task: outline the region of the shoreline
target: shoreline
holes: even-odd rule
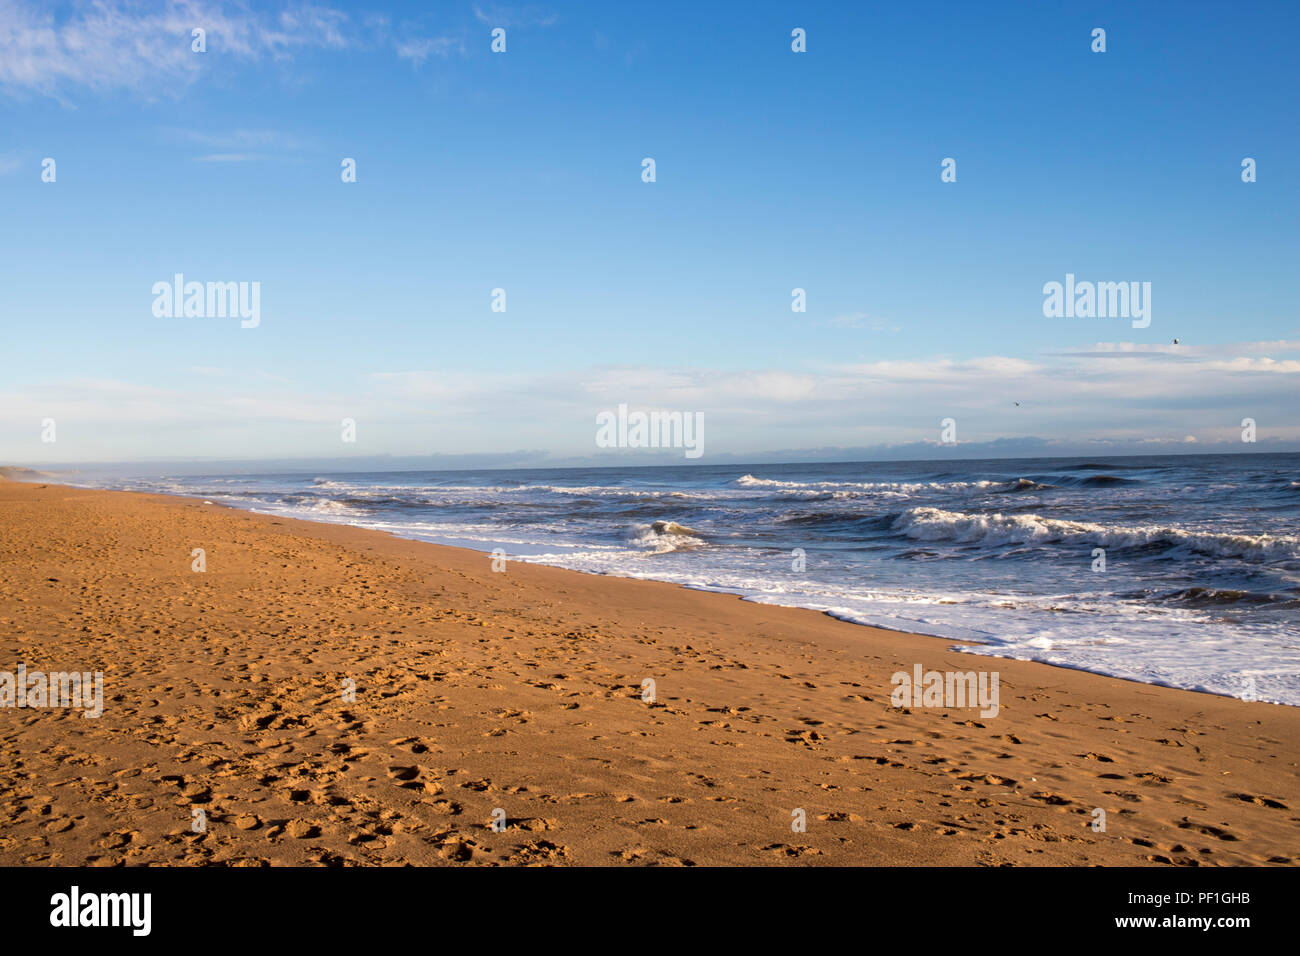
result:
[[[0,481],[5,536],[0,669],[97,663],[106,676],[104,717],[0,710],[7,756],[0,863],[615,863],[1226,864],[1297,863],[1300,715],[1294,708],[1133,681],[1043,663],[949,651],[959,641],[847,622],[821,611],[764,604],[675,584],[518,562],[495,574],[488,553],[339,524],[261,514],[192,497]],[[976,707],[890,707],[890,674],[913,669],[965,672],[996,660],[1002,699],[997,716],[981,717]],[[211,821],[206,834],[188,829],[195,807]],[[206,571],[191,571],[191,552],[205,543]],[[356,682],[355,703],[340,701],[340,681]],[[505,832],[492,830],[493,809],[505,811]],[[645,679],[657,682],[654,702],[642,700]],[[1106,812],[1107,830],[1092,830],[1095,810]],[[805,830],[791,829],[795,810],[806,810]],[[44,778],[59,782],[42,804]]]
[[[792,604],[762,602],[737,591],[688,584],[656,578],[645,578],[611,572],[569,568],[562,565],[514,558],[506,555],[510,562],[620,580],[653,582],[696,591],[730,597],[767,607],[783,608],[823,615],[833,620],[854,626],[962,646],[992,648],[993,644],[961,637],[953,637],[862,621],[828,610]],[[177,498],[279,520],[301,521],[309,525],[329,525],[386,535],[398,540],[410,541],[438,548],[447,548],[485,557],[492,552],[460,544],[453,544],[405,535],[385,529],[369,528],[343,520],[333,521],[318,517],[306,517],[252,509],[182,493],[109,489],[84,485],[66,485],[87,490]],[[996,653],[971,655],[974,659],[1009,661],[1079,672],[1117,681],[1227,699],[1247,700],[1239,695],[1220,692],[1206,687],[1185,687],[1166,682],[1141,680],[1083,666],[1004,656]],[[1256,698],[1247,702],[1300,709],[1300,704],[1291,704],[1278,700]],[[48,482],[57,483],[51,476]]]

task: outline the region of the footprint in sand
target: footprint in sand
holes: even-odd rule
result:
[[[1213,836],[1220,840],[1234,842],[1238,840],[1238,838],[1225,829],[1210,825],[1194,823],[1185,818],[1177,825],[1181,829],[1188,829],[1209,836]]]
[[[509,857],[509,862],[530,865],[556,864],[566,862],[569,857],[569,851],[567,847],[544,840],[517,846],[516,851]]]
[[[761,848],[765,852],[769,852],[786,857],[795,858],[807,855],[822,855],[822,851],[812,846],[797,844],[787,844],[775,843]]]
[[[998,775],[989,773],[982,774],[975,772],[958,775],[958,779],[977,781],[996,786],[1008,786],[1012,787],[1016,786],[1016,781],[1008,778],[1002,777]]]
[[[1251,803],[1260,806],[1276,809],[1289,809],[1286,805],[1278,801],[1260,796],[1238,793],[1227,794],[1229,798]]]
[[[1031,795],[1032,799],[1040,800],[1050,805],[1066,805],[1072,802],[1068,798],[1046,791],[1041,791]]]

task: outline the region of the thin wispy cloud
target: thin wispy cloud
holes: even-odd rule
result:
[[[464,54],[465,50],[464,42],[459,37],[427,37],[401,40],[396,43],[396,52],[398,57],[409,61],[417,67],[432,56],[446,57],[454,53]]]
[[[421,59],[441,50],[455,49],[462,41],[444,37],[410,38],[394,33],[387,18],[366,16],[359,23],[345,10],[308,3],[289,3],[276,10],[259,9],[221,0],[168,0],[160,5],[124,0],[82,0],[65,9],[34,0],[0,0],[0,92],[19,97],[35,94],[66,100],[76,91],[87,90],[98,94],[125,91],[153,98],[181,93],[227,56],[251,63],[285,63],[299,53],[390,48],[401,58]],[[204,30],[205,52],[193,50],[195,29]]]
[[[649,408],[701,410],[709,421],[712,449],[718,454],[764,455],[782,448],[937,449],[941,418],[956,418],[960,445],[994,451],[1000,442],[1012,451],[1097,445],[1113,451],[1192,447],[1239,447],[1242,417],[1258,419],[1261,449],[1300,442],[1300,426],[1275,412],[1300,390],[1300,361],[1258,352],[1274,342],[1221,343],[1202,355],[1171,357],[1163,351],[1045,354],[1031,360],[1001,355],[831,364],[812,369],[683,367],[627,365],[512,373],[443,369],[377,372],[326,392],[308,383],[266,379],[254,370],[209,375],[200,398],[130,383],[82,379],[0,394],[0,421],[18,428],[49,414],[89,435],[110,422],[123,453],[135,447],[128,433],[138,427],[140,448],[148,447],[151,420],[192,427],[192,436],[177,434],[175,454],[240,457],[273,451],[249,442],[269,424],[297,435],[296,454],[328,454],[335,447],[338,420],[350,416],[385,437],[384,450],[396,454],[469,451],[494,454],[515,447],[550,447],[556,456],[588,454],[595,412],[622,402]],[[94,460],[90,446],[68,444],[69,460]],[[0,449],[16,458],[32,458],[32,449]],[[213,421],[223,422],[222,435],[211,433]]]
[[[237,163],[261,161],[269,158],[263,154],[249,153],[217,153],[194,157],[194,162],[207,163]]]
[[[1177,344],[1143,344],[1127,342],[1113,343],[1097,343],[1086,348],[1064,349],[1051,353],[1056,355],[1091,356],[1102,358],[1161,355],[1189,358],[1230,355],[1236,357],[1252,355],[1272,355],[1300,353],[1300,340],[1282,340],[1235,343],[1227,346],[1221,343],[1201,344],[1191,344],[1181,341]]]
[[[269,160],[308,148],[309,141],[293,133],[269,129],[240,129],[217,131],[199,129],[165,128],[160,133],[162,139],[168,142],[198,147],[205,151],[193,157],[193,161],[203,163],[239,163]]]
[[[897,332],[901,329],[897,324],[878,317],[872,316],[864,312],[855,312],[835,316],[828,322],[832,327],[862,329],[880,332]]]
[[[266,149],[289,150],[301,148],[307,144],[301,137],[284,131],[271,129],[237,129],[221,131],[181,128],[168,128],[163,131],[168,138],[203,146],[233,149]]]

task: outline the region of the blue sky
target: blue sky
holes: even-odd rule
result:
[[[1300,79],[1294,66],[1300,11],[1294,3],[886,4],[556,4],[34,3],[0,0],[0,245],[5,353],[0,362],[0,459],[22,462],[530,452],[596,458],[594,415],[619,404],[703,413],[709,452],[755,456],[777,449],[906,449],[936,454],[941,418],[954,417],[964,451],[1068,453],[1299,449],[1300,254]],[[1143,330],[1120,318],[1045,319],[1042,286],[1069,273],[1082,280],[1151,282],[1152,324]],[[151,287],[179,272],[194,281],[260,281],[261,325],[251,330],[228,318],[155,318]],[[1241,445],[1241,418],[1258,421],[1258,444]],[[357,420],[357,443],[340,443],[341,418]],[[207,53],[191,52],[191,27],[207,29]],[[340,182],[342,158],[357,159],[357,183]],[[792,28],[807,30],[807,53],[790,51]],[[792,288],[807,290],[807,313],[790,311]],[[1257,160],[1258,182],[1241,182],[1242,158]],[[957,182],[939,181],[944,157],[957,160]],[[492,28],[506,29],[506,53],[490,52]],[[491,289],[506,289],[507,312],[490,311]],[[642,158],[655,158],[657,182],[641,182]],[[43,419],[56,419],[57,442],[40,442]],[[43,158],[56,159],[57,182],[41,182]],[[1106,29],[1106,53],[1091,52],[1093,28]]]

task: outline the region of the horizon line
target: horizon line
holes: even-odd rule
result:
[[[340,469],[341,473],[362,473],[376,471],[411,473],[426,471],[526,471],[584,469],[593,470],[614,470],[622,468],[701,468],[731,466],[735,467],[815,466],[866,464],[915,464],[1035,461],[1158,458],[1300,455],[1300,449],[1284,450],[1230,451],[1169,451],[1151,454],[1125,453],[1094,456],[1081,454],[988,456],[967,458],[875,458],[759,460],[755,459],[706,462],[685,459],[667,462],[658,457],[651,460],[618,464],[557,464],[439,467],[374,468],[354,467],[351,471]],[[98,468],[119,468],[153,466],[245,465],[264,466],[271,473],[312,472],[352,464],[347,459],[303,459],[144,459],[106,462],[75,462],[63,464],[0,464],[0,470],[27,470],[45,472],[51,475],[65,474]],[[400,462],[427,456],[376,455],[375,458],[389,458]],[[477,453],[467,453],[448,457],[468,457]],[[480,453],[485,457],[506,453]]]

